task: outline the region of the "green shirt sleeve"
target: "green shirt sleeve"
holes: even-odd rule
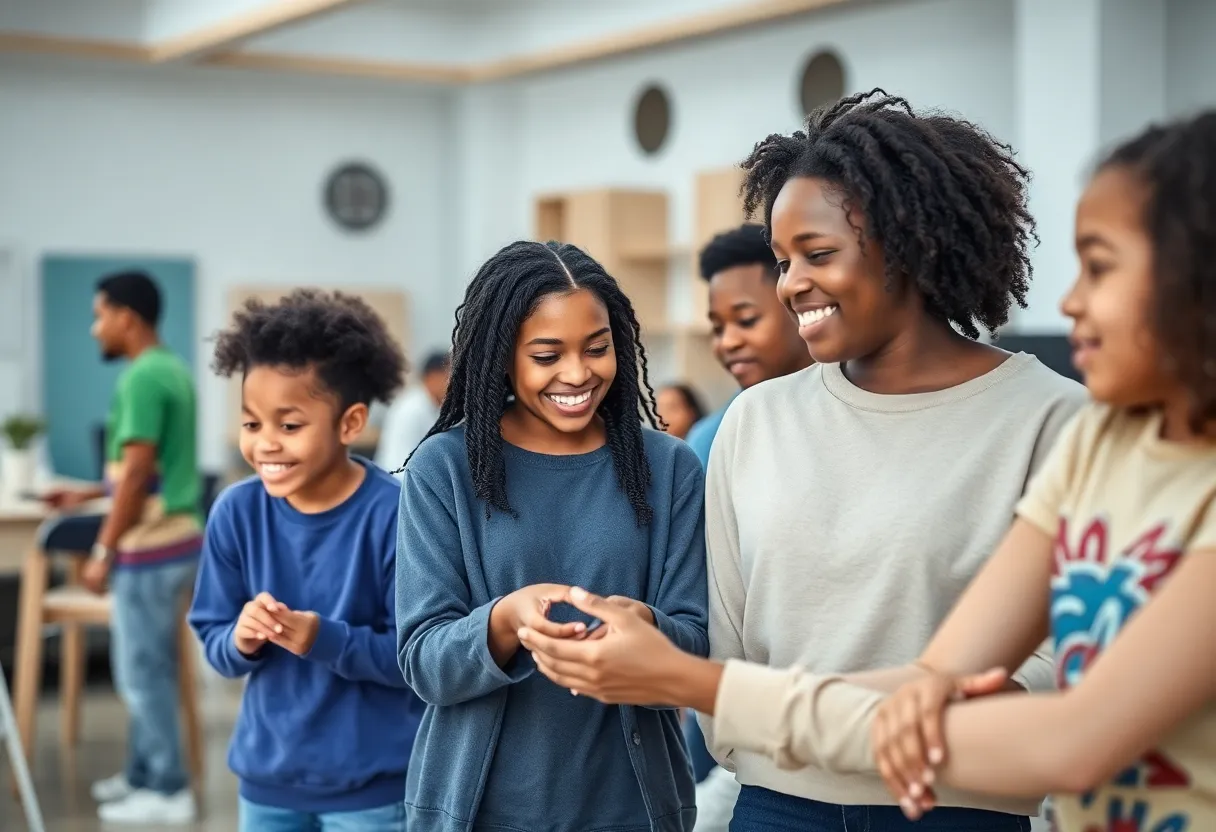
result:
[[[130,373],[119,388],[120,403],[119,414],[112,446],[120,455],[122,446],[134,442],[159,443],[162,437],[167,402],[164,388],[151,373],[136,370]]]

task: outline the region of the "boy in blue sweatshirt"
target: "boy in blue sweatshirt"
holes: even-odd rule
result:
[[[213,368],[221,375],[242,377],[241,453],[258,474],[229,488],[218,499],[209,518],[190,622],[202,641],[209,661],[225,677],[249,676],[229,753],[229,765],[240,779],[240,832],[292,832],[296,830],[403,831],[405,777],[423,706],[406,684],[397,663],[394,600],[399,482],[347,450],[366,427],[370,401],[388,401],[402,383],[405,360],[377,314],[358,298],[299,289],[273,307],[252,300],[217,339]]]

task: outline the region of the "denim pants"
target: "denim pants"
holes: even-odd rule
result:
[[[115,685],[129,715],[128,750],[125,774],[130,786],[172,795],[187,786],[180,736],[178,667],[179,633],[183,603],[193,584],[197,563],[194,558],[161,565],[114,568],[110,580],[113,603],[111,629],[111,662]]]
[[[404,800],[383,807],[348,812],[309,813],[261,805],[239,798],[239,832],[404,832],[406,828],[406,816]]]
[[[977,809],[947,807],[934,809],[916,822],[908,820],[897,806],[843,806],[791,796],[752,786],[743,786],[729,828],[731,832],[781,832],[785,830],[792,832],[1029,832],[1031,826],[1027,817]]]

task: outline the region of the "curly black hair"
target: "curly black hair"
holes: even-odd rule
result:
[[[248,300],[242,309],[234,314],[231,328],[217,334],[212,369],[221,376],[245,375],[255,366],[273,366],[302,371],[312,367],[321,385],[337,397],[343,410],[356,403],[389,402],[403,384],[407,365],[402,349],[388,331],[381,317],[360,297],[339,292],[330,293],[311,289],[297,289],[271,306],[257,299]]]
[[[725,270],[741,266],[760,265],[771,278],[776,281],[778,264],[762,224],[749,223],[714,236],[701,251],[699,257],[699,270],[702,278],[708,281],[715,275]]]
[[[619,484],[626,493],[639,525],[648,525],[654,513],[646,498],[651,474],[643,443],[643,417],[654,427],[658,426],[654,392],[648,379],[646,355],[640,339],[640,327],[631,303],[615,281],[596,260],[571,244],[518,241],[501,249],[482,266],[467,288],[463,302],[456,311],[451,372],[448,391],[438,419],[426,437],[451,429],[463,421],[465,426],[467,457],[476,497],[486,502],[487,519],[492,508],[517,517],[508,500],[500,423],[511,390],[507,374],[512,365],[517,333],[522,323],[546,297],[587,289],[606,305],[617,364],[616,376],[599,408]]]
[[[742,188],[746,215],[762,208],[766,227],[770,227],[773,202],[789,178],[819,177],[838,187],[866,216],[869,236],[882,248],[889,285],[907,279],[923,296],[927,311],[953,325],[969,338],[979,338],[977,323],[992,333],[1007,322],[1013,301],[1025,308],[1031,270],[1028,247],[1037,240],[1034,221],[1027,208],[1029,172],[1015,161],[1013,150],[971,122],[945,115],[916,113],[907,101],[878,89],[845,98],[809,114],[804,129],[789,136],[774,134],[759,142],[741,165],[746,174]]]
[[[1201,433],[1216,420],[1216,220],[1216,111],[1210,111],[1163,126],[1154,126],[1111,151],[1098,168],[1126,167],[1150,189],[1143,221],[1153,243],[1154,275],[1153,327],[1172,370],[1191,396],[1191,428]]]

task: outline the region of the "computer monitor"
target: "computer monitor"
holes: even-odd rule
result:
[[[1083,379],[1072,363],[1072,349],[1066,335],[1041,335],[1002,333],[994,343],[995,346],[1010,352],[1025,352],[1035,355],[1045,366],[1066,377],[1082,383]]]

